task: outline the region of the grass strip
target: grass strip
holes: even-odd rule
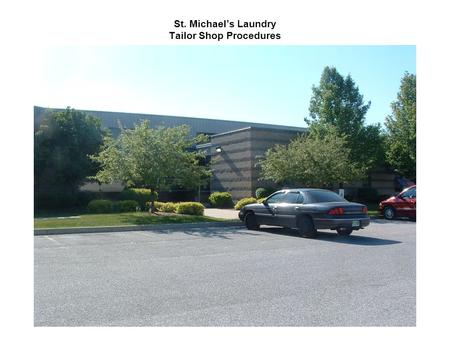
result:
[[[83,215],[65,218],[51,217],[53,218],[39,218],[34,220],[34,228],[37,229],[63,228],[84,227],[115,226],[124,225],[147,225],[156,224],[179,223],[189,223],[208,222],[227,221],[224,219],[205,216],[183,215],[157,215],[146,212],[132,212],[128,213],[104,214],[93,214]]]

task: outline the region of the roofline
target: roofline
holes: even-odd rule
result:
[[[234,130],[216,134],[210,136],[211,140],[213,138],[231,134],[240,132],[253,129],[257,130],[278,131],[289,132],[296,133],[305,132],[309,129],[306,129],[308,128],[287,126],[275,125],[281,127],[279,128],[274,127],[274,128],[264,126],[264,127],[255,126],[251,126]],[[288,129],[283,129],[282,127],[286,127]],[[295,128],[297,129],[292,129]]]
[[[289,126],[265,123],[254,122],[244,121],[228,120],[207,118],[194,117],[184,116],[170,115],[166,115],[143,113],[123,112],[111,111],[89,110],[70,107],[78,111],[90,113],[90,112],[95,113],[107,113],[124,114],[142,116],[153,116],[161,118],[165,118],[170,117],[184,119],[204,120],[213,121],[224,122],[245,123],[249,123],[258,125],[262,126],[259,128],[266,128],[271,129],[270,126],[274,126],[276,130],[279,126],[281,130],[285,126],[285,128],[297,128],[301,131],[308,129],[304,127]],[[50,107],[34,106],[34,108],[54,110],[64,110],[67,108],[58,108]]]

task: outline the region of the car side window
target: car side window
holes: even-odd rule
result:
[[[279,193],[277,193],[273,195],[266,200],[269,204],[277,203],[281,203],[281,202],[284,198],[285,197],[285,193],[283,192]]]
[[[288,192],[285,196],[283,200],[282,199],[282,203],[286,203],[295,204],[300,202],[298,202],[299,196],[300,194],[297,192]]]
[[[404,198],[416,198],[416,188],[413,188],[403,193],[402,196]]]

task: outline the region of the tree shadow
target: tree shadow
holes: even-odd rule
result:
[[[353,234],[349,236],[341,236],[336,233],[318,231],[317,237],[308,240],[326,241],[345,244],[365,246],[370,246],[389,245],[403,243],[395,240],[384,239],[366,236],[362,236]],[[262,227],[260,230],[260,232],[268,233],[278,235],[296,237],[300,238],[296,230],[288,228]]]
[[[237,236],[235,235],[246,236],[259,236],[263,235],[256,232],[253,232],[241,227],[235,226],[231,226],[229,227],[225,226],[223,227],[210,227],[200,228],[190,227],[186,229],[175,228],[173,229],[154,229],[144,230],[145,232],[149,232],[157,234],[171,235],[178,234],[183,234],[196,237],[211,238],[217,238],[230,240],[233,239],[230,235]]]

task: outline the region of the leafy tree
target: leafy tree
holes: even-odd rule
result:
[[[68,107],[63,111],[46,111],[40,126],[34,136],[34,162],[35,188],[36,192],[50,191],[54,194],[64,192],[73,194],[86,177],[93,174],[97,171],[97,167],[88,156],[99,151],[104,133],[99,119]]]
[[[183,186],[189,188],[198,186],[209,175],[209,171],[203,166],[199,166],[199,160],[204,157],[203,153],[192,150],[197,140],[190,137],[189,126],[151,129],[148,121],[144,121],[133,129],[123,130],[117,139],[106,137],[102,148],[98,155],[90,156],[101,166],[95,177],[99,182],[121,182],[129,187],[144,187],[156,192],[175,186]],[[151,211],[155,212],[154,199],[151,204]]]
[[[383,153],[381,131],[381,126],[378,124],[365,126],[365,116],[371,105],[370,101],[365,104],[363,95],[361,95],[358,88],[352,78],[348,74],[345,78],[337,72],[336,68],[332,67],[325,67],[320,80],[319,86],[312,86],[313,95],[310,101],[309,118],[305,118],[305,122],[309,125],[310,133],[318,137],[322,137],[328,133],[332,133],[331,129],[337,131],[339,135],[345,137],[347,147],[350,149],[350,160],[357,162],[364,170],[368,169],[383,161]]]
[[[415,180],[416,176],[416,75],[406,72],[402,79],[399,91],[397,96],[397,100],[391,104],[392,114],[386,118],[385,125],[387,130],[386,145],[387,162],[396,170],[406,177]]]
[[[264,159],[260,161],[263,179],[270,180],[280,184],[291,185],[299,185],[313,187],[331,187],[335,182],[346,183],[360,179],[362,175],[362,170],[354,163],[350,159],[350,151],[346,146],[346,140],[337,133],[336,129],[330,128],[331,132],[326,134],[321,138],[314,135],[304,136],[300,136],[296,138],[288,145],[277,145],[267,151]]]

